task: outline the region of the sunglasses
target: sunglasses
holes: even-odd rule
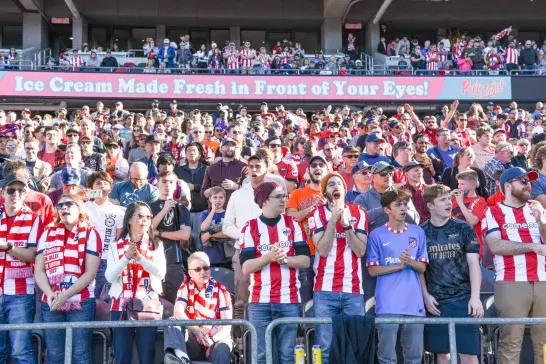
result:
[[[6,190],[7,194],[11,196],[17,192],[21,195],[27,192],[25,188],[7,188]]]
[[[210,131],[205,131],[206,134],[213,134],[213,131],[209,130]]]
[[[378,173],[381,177],[389,176],[393,176],[394,174],[394,172],[392,171],[382,171]]]
[[[79,136],[76,134],[69,134],[68,133],[67,138],[75,138]]]
[[[371,175],[371,173],[372,175],[371,170],[367,169],[368,170],[363,170],[356,173],[354,174],[359,174],[367,176],[367,175]]]
[[[193,134],[202,134],[203,132],[204,131],[195,130],[197,131],[193,131]]]
[[[530,184],[532,182],[529,179],[525,178],[518,179],[516,179],[509,182],[513,182],[517,181],[521,182],[522,185],[526,185],[525,186]]]
[[[345,157],[349,159],[358,159],[359,156],[355,154],[351,154],[353,155],[347,155],[343,157]]]
[[[281,147],[281,144],[270,144],[269,147],[273,149],[276,149]]]
[[[120,131],[120,128],[112,128],[113,131]]]
[[[148,220],[152,220],[153,216],[151,215],[144,215],[138,214],[138,216],[140,220],[144,219]]]
[[[62,210],[64,207],[71,208],[71,207],[76,205],[77,204],[73,201],[68,201],[60,203],[59,202],[56,206],[57,211],[58,210]]]
[[[193,268],[195,269],[190,269],[188,270],[192,270],[196,272],[196,273],[200,273],[201,271],[208,272],[210,270],[210,266],[202,266],[204,267]]]
[[[323,163],[312,163],[310,166],[310,168],[324,168],[327,166]]]
[[[223,132],[223,130],[221,129],[215,129],[214,132],[219,133]]]

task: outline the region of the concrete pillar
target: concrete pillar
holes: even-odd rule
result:
[[[166,26],[164,25],[157,25],[156,27],[156,31],[155,44],[158,45],[163,45],[163,42],[166,37]],[[176,41],[178,40],[173,40]]]
[[[237,26],[230,26],[229,30],[230,32],[230,39],[229,37],[230,42],[234,42],[237,47],[240,47],[241,45],[241,35],[240,37],[241,32],[241,28]],[[222,45],[219,45],[219,47],[222,47]]]
[[[47,24],[44,20],[39,13],[33,13],[23,12],[23,49],[32,48],[36,48],[41,50],[49,47],[49,33]]]
[[[380,40],[380,24],[375,24],[370,20],[366,26],[365,31],[365,52],[369,55],[373,55],[377,50],[377,46]]]
[[[325,18],[322,25],[321,30],[321,39],[322,51],[326,54],[331,54],[339,52],[343,52],[342,35],[342,27],[341,18]]]
[[[0,48],[3,48],[3,28],[4,27],[0,26]]]
[[[79,19],[73,18],[72,21],[72,38],[73,36],[72,44],[73,48],[81,49],[83,44],[88,42],[88,23],[84,18],[80,17]]]

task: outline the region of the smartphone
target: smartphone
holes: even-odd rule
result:
[[[104,195],[102,195],[103,191],[101,190],[90,190],[92,191],[87,191],[85,194],[85,196],[87,199],[100,198]]]

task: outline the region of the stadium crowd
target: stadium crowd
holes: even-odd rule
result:
[[[366,113],[329,105],[311,115],[262,102],[259,111],[251,112],[242,104],[234,110],[220,103],[213,113],[179,110],[175,99],[163,110],[157,99],[145,113],[132,113],[119,101],[110,109],[100,100],[92,107],[84,105],[70,114],[62,107],[53,115],[40,115],[27,108],[19,113],[0,110],[1,201],[0,209],[0,278],[2,323],[30,323],[38,310],[44,322],[94,321],[101,302],[108,302],[111,320],[161,319],[165,305],[174,306],[172,316],[181,320],[247,318],[258,331],[259,363],[265,363],[265,329],[274,318],[302,316],[302,305],[311,300],[314,317],[333,317],[340,314],[364,316],[364,295],[375,296],[375,314],[379,317],[481,317],[485,313],[480,297],[482,267],[496,270],[495,305],[500,317],[545,317],[546,241],[546,161],[545,104],[537,102],[534,110],[523,110],[514,100],[507,105],[474,103],[465,112],[456,100],[432,115],[418,115],[410,104],[400,104],[392,115],[375,106]],[[206,358],[217,364],[228,362],[234,345],[230,326],[167,327],[164,333],[165,363],[183,363]],[[403,353],[406,363],[421,363],[424,351],[436,353],[439,364],[450,361],[447,327],[439,326],[379,324],[377,354],[380,363],[396,363],[397,332],[401,331]],[[116,363],[131,363],[134,341],[140,363],[154,363],[157,328],[115,328],[113,346]],[[20,363],[35,363],[29,331],[0,332],[0,355],[5,362],[9,355]],[[524,325],[501,325],[497,363],[519,363]],[[463,363],[478,363],[480,344],[478,326],[464,325],[457,328],[457,348]],[[333,325],[317,325],[314,341],[322,348],[323,363],[344,362]],[[296,324],[275,329],[279,363],[293,363],[297,331]],[[91,363],[91,329],[74,330],[73,353],[74,363]],[[62,363],[64,356],[64,331],[45,330],[48,363]],[[534,325],[531,332],[536,363],[541,361],[546,329]],[[233,269],[234,288],[211,277],[211,268]],[[365,283],[376,279],[375,292],[364,292]],[[376,350],[358,352],[359,363]]]

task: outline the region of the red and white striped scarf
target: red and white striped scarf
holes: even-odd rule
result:
[[[221,319],[220,304],[220,285],[211,277],[209,282],[205,288],[204,299],[200,294],[193,279],[187,283],[188,295],[188,300],[186,308],[186,314],[190,320],[207,319]],[[210,337],[214,336],[219,330],[221,328],[217,325],[207,325],[205,326],[200,326]],[[203,345],[205,344],[196,336],[196,340]]]
[[[134,260],[130,260],[129,264],[123,269],[121,274],[122,282],[122,293],[119,298],[113,298],[119,300],[119,308],[123,310],[128,301],[134,298],[140,281],[143,278],[149,277],[149,273],[145,271],[141,264],[138,263]],[[142,241],[137,244],[137,249],[144,258],[148,260],[153,260],[153,253],[155,249],[151,240],[146,244],[142,244]],[[120,261],[124,256],[131,244],[131,240],[128,234],[124,239],[120,239],[117,244],[117,249]],[[149,287],[145,287],[147,290],[151,290],[151,282]]]
[[[88,233],[91,228],[86,221],[81,221],[73,227],[68,236],[65,244],[65,235],[67,231],[64,224],[60,223],[55,227],[46,230],[46,245],[48,248],[44,249],[43,255],[45,263],[45,269],[49,284],[52,286],[54,292],[60,292],[65,291],[74,284],[73,278],[79,279],[85,271],[85,251],[89,234]],[[57,310],[63,311],[76,310],[81,310],[81,296],[77,294],[67,300],[63,306]]]
[[[7,225],[8,218],[5,209],[5,205],[0,206],[0,245],[6,246],[8,242],[15,246],[19,246],[19,242],[27,243],[36,216],[27,205],[23,205],[22,209],[16,215],[9,231]],[[10,260],[6,260],[8,253],[4,251],[0,251],[0,288],[3,287],[4,278],[8,279],[23,278],[28,278],[33,276],[32,264],[21,261],[13,256]]]

